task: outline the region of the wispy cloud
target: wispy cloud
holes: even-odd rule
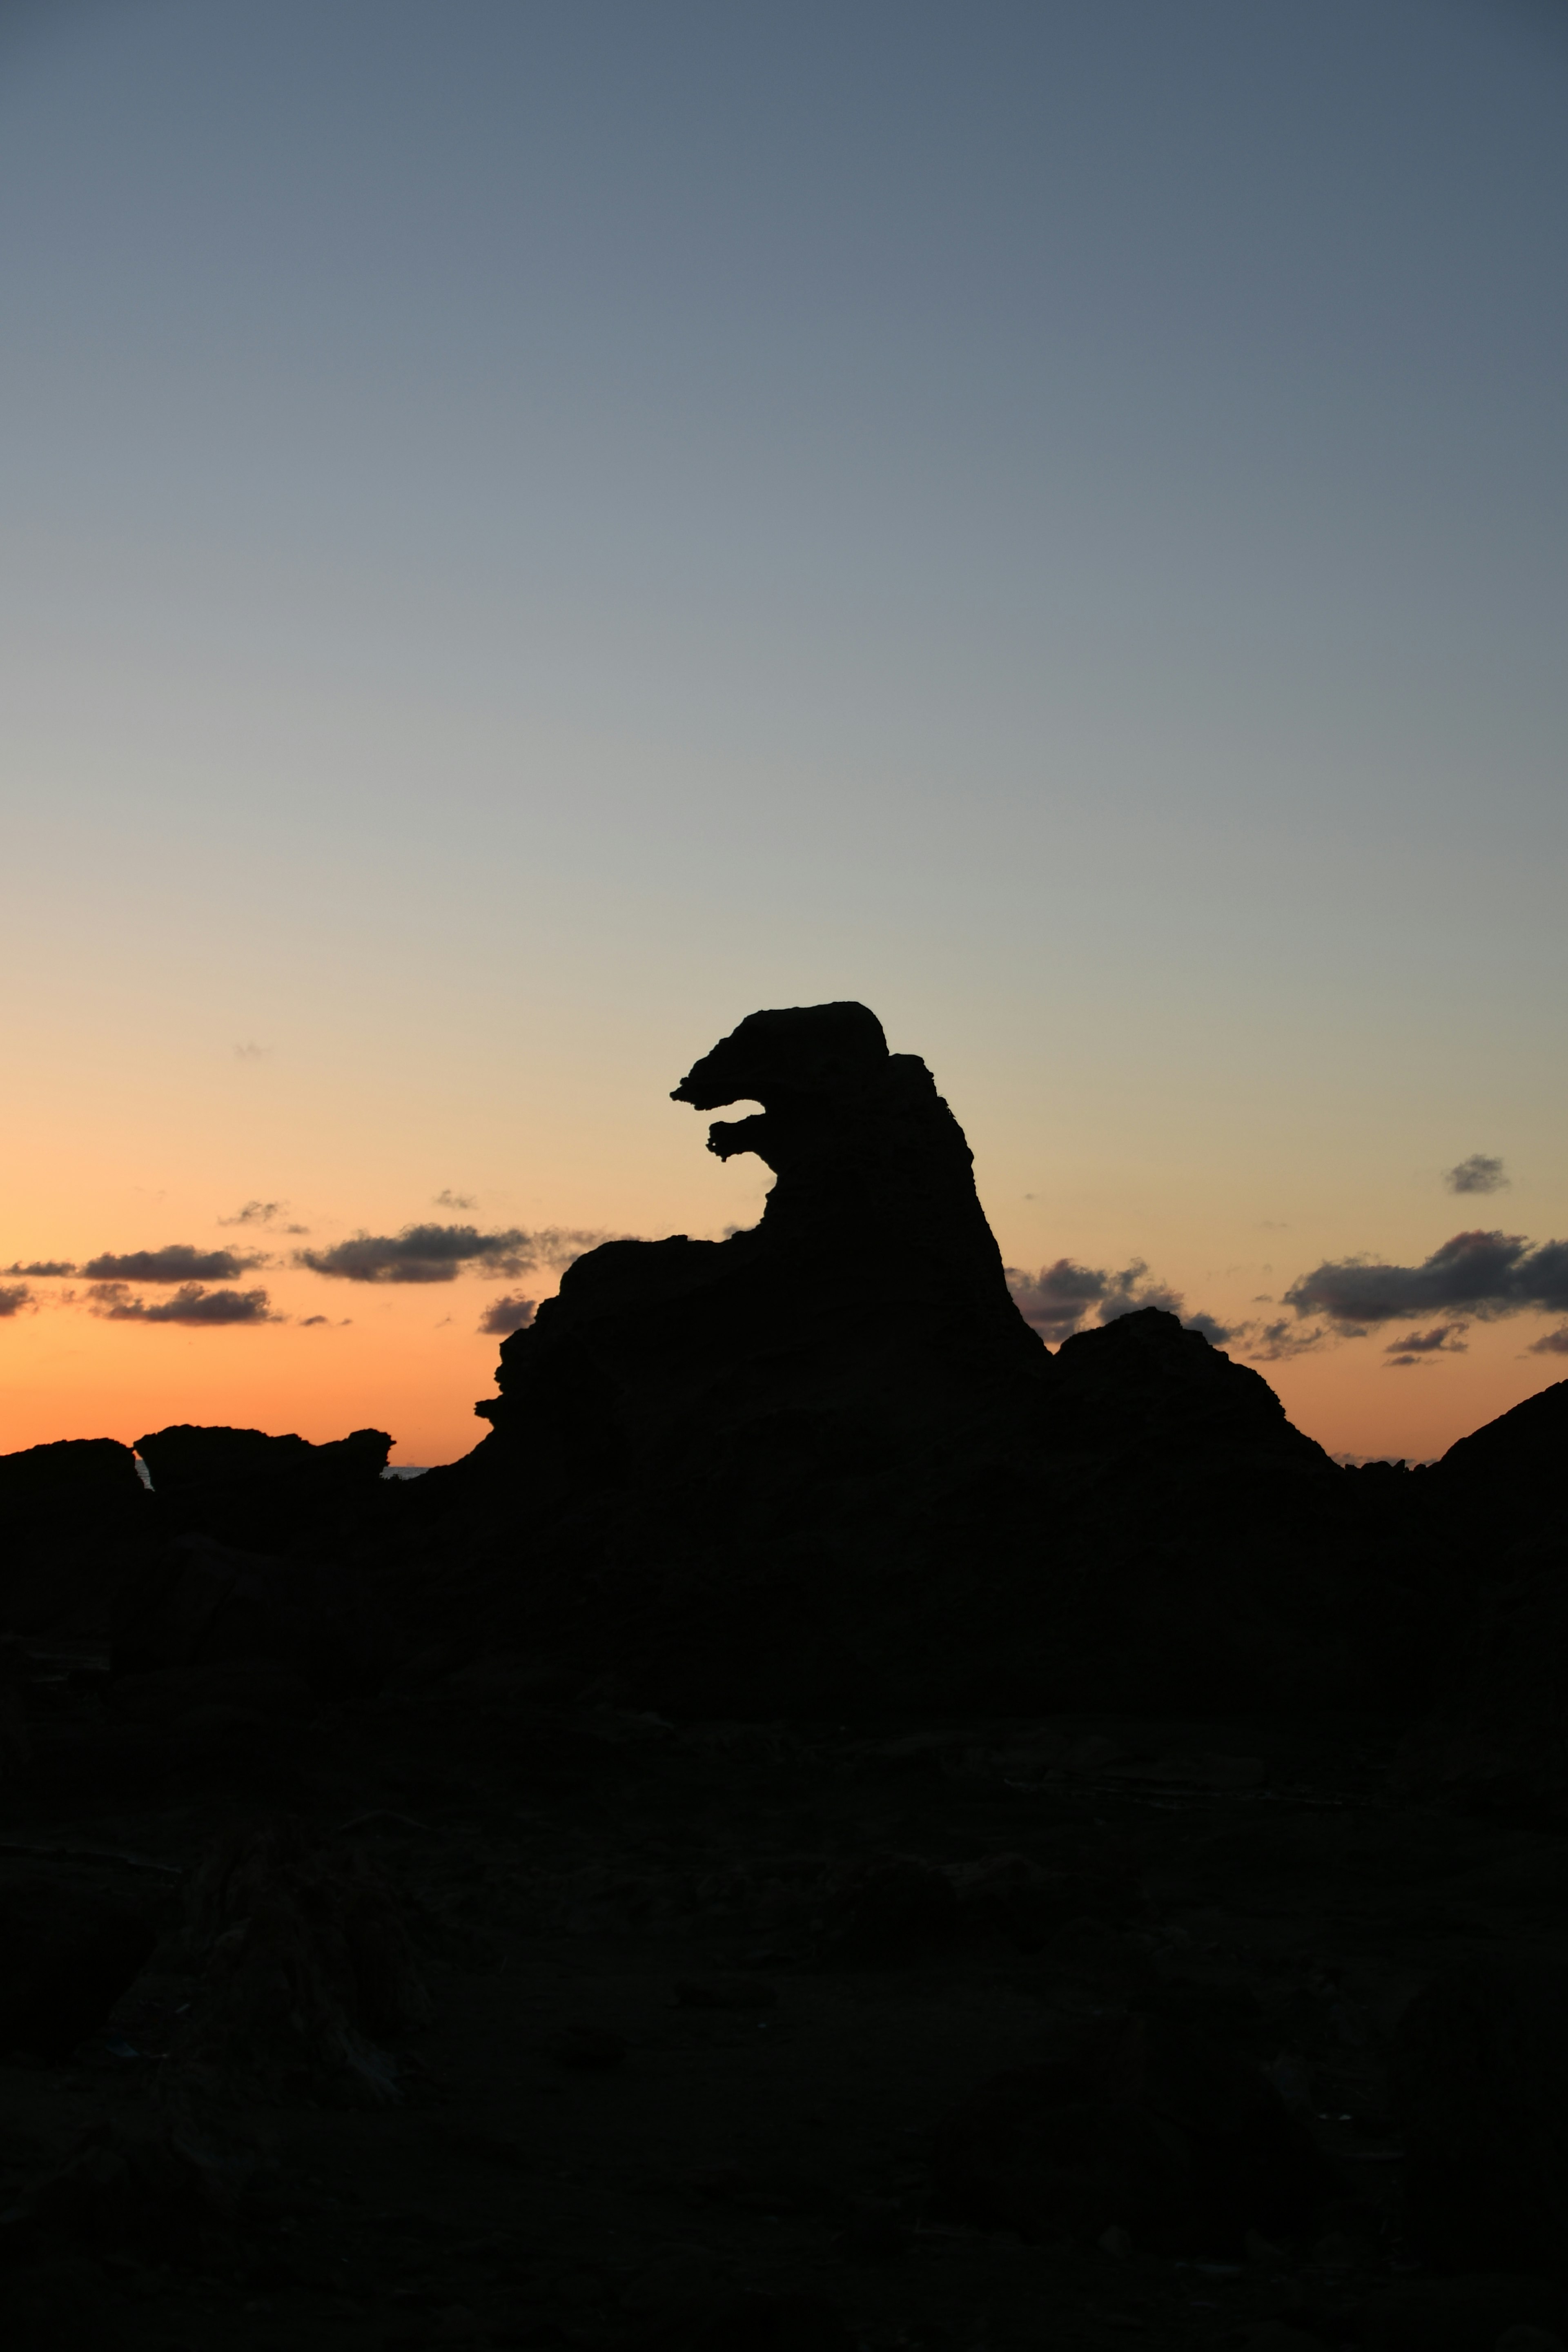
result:
[[[516,1229],[485,1233],[473,1226],[421,1223],[408,1226],[396,1235],[374,1235],[363,1232],[328,1248],[295,1252],[293,1262],[322,1276],[364,1283],[416,1284],[450,1281],[468,1269],[513,1277],[542,1266],[563,1268],[609,1236],[598,1233],[547,1229],[531,1234]]]
[[[254,1199],[247,1202],[232,1216],[219,1217],[216,1221],[220,1227],[254,1226],[268,1226],[288,1211],[287,1202],[264,1202]]]
[[[1425,1331],[1413,1330],[1386,1343],[1385,1352],[1391,1360],[1388,1369],[1402,1368],[1430,1360],[1438,1356],[1468,1352],[1468,1344],[1462,1336],[1468,1327],[1463,1320],[1437,1324]]]
[[[1489,1194],[1506,1188],[1510,1182],[1501,1159],[1476,1153],[1444,1172],[1443,1181],[1447,1190],[1456,1194]]]
[[[434,1197],[435,1205],[463,1212],[472,1211],[478,1204],[476,1196],[458,1192],[448,1189],[444,1189]]]
[[[256,1062],[268,1056],[272,1049],[253,1041],[237,1042],[233,1049],[235,1057],[243,1062]]]
[[[1539,1337],[1531,1345],[1527,1352],[1546,1355],[1558,1355],[1568,1356],[1568,1325],[1563,1325]]]
[[[265,1324],[287,1319],[271,1314],[268,1292],[260,1287],[242,1292],[226,1287],[209,1291],[197,1283],[184,1285],[171,1296],[150,1304],[131,1295],[125,1283],[110,1282],[95,1285],[89,1295],[91,1312],[104,1319],[121,1322],[208,1327]]]
[[[85,1276],[100,1282],[182,1283],[233,1280],[242,1273],[268,1263],[265,1254],[240,1254],[223,1248],[203,1252],[189,1244],[169,1244],[156,1250],[102,1254],[88,1262],[80,1270]]]
[[[1283,1361],[1320,1351],[1337,1343],[1340,1335],[1323,1325],[1303,1326],[1282,1318],[1269,1322],[1241,1326],[1237,1336],[1247,1339],[1245,1352],[1250,1361]]]
[[[3,1271],[8,1275],[42,1278],[60,1277],[73,1275],[79,1270],[73,1263],[62,1261],[37,1261],[26,1264],[14,1263]]]
[[[33,1306],[32,1295],[26,1284],[0,1285],[0,1319],[10,1318]]]

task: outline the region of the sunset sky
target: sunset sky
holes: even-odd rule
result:
[[[705,1119],[668,1099],[689,1065],[754,1007],[857,997],[931,1066],[973,1146],[980,1193],[1026,1307],[1049,1336],[1150,1297],[1205,1318],[1332,1451],[1423,1457],[1568,1370],[1568,1089],[1564,1086],[1568,693],[1568,16],[1542,0],[16,0],[0,15],[0,410],[6,1140],[0,1186],[0,1449],[194,1419],[329,1437],[378,1424],[410,1465],[467,1451],[503,1326],[602,1234],[718,1234],[760,1213],[767,1171],[704,1153]]]

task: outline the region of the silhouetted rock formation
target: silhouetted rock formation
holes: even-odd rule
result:
[[[0,1457],[0,1537],[4,1538],[0,1582],[0,1624],[16,1631],[101,1635],[109,1630],[124,1589],[153,1574],[171,1540],[188,1536],[247,1554],[299,1556],[330,1562],[356,1540],[365,1540],[391,1497],[381,1475],[392,1441],[386,1433],[366,1429],[324,1445],[256,1431],[181,1424],[142,1437],[134,1449],[111,1440],[69,1441]],[[139,1452],[154,1484],[150,1493],[137,1472]]]
[[[24,1633],[68,1626],[79,1618],[102,1617],[124,1548],[150,1532],[150,1514],[132,1449],[109,1438],[60,1441],[0,1457],[0,1623]]]
[[[993,1411],[1004,1392],[1045,1386],[1053,1369],[1047,1350],[1018,1314],[973,1187],[971,1154],[961,1129],[920,1059],[889,1053],[879,1022],[862,1005],[841,1003],[754,1013],[693,1067],[671,1098],[707,1110],[745,1098],[763,1102],[763,1114],[711,1126],[708,1147],[722,1159],[754,1150],[777,1174],[759,1226],[721,1241],[611,1242],[575,1262],[531,1326],[502,1343],[498,1397],[476,1407],[535,1475],[564,1473],[576,1481],[626,1474],[638,1459],[700,1434],[707,1444],[780,1413],[830,1413],[906,1442]]]
[[[1289,1423],[1280,1401],[1260,1374],[1234,1363],[1198,1330],[1183,1327],[1174,1314],[1147,1307],[1068,1338],[1058,1351],[1055,1406],[1058,1428],[1072,1424],[1089,1443],[1109,1443],[1136,1457],[1141,1472],[1157,1463],[1223,1460],[1233,1469],[1246,1463],[1321,1474],[1333,1466],[1324,1450]]]
[[[1417,1493],[1459,1557],[1467,1599],[1432,1717],[1409,1735],[1396,1768],[1396,1782],[1406,1790],[1439,1793],[1559,1819],[1568,1817],[1568,1724],[1563,1718],[1563,1694],[1568,1671],[1568,1381],[1552,1385],[1456,1444],[1436,1466],[1416,1475]]]
[[[339,1441],[316,1445],[295,1434],[273,1435],[248,1429],[177,1423],[136,1440],[136,1448],[152,1477],[160,1531],[164,1537],[195,1532],[251,1552],[282,1551],[300,1540],[317,1545],[375,1500],[393,1440],[386,1433],[363,1428]]]
[[[1289,1422],[1268,1385],[1162,1310],[1147,1309],[1068,1340],[1055,1359],[1017,1312],[974,1190],[969,1147],[922,1063],[888,1051],[879,1024],[864,1006],[838,1004],[754,1013],[693,1067],[673,1097],[704,1110],[753,1099],[763,1112],[712,1126],[709,1147],[723,1157],[755,1150],[777,1175],[758,1227],[722,1241],[614,1242],[576,1262],[531,1327],[503,1342],[490,1437],[466,1463],[429,1477],[398,1505],[405,1525],[428,1534],[426,1608],[608,1672],[647,1704],[812,1712],[858,1706],[1160,1704],[1325,1706],[1370,1703],[1425,1674],[1422,1637],[1411,1637],[1404,1538],[1361,1540],[1347,1477]]]
[[[1529,1536],[1554,1519],[1568,1526],[1568,1380],[1537,1393],[1449,1447],[1434,1474],[1448,1509],[1468,1510],[1492,1544],[1502,1532]]]

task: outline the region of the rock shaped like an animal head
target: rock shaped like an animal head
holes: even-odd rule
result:
[[[814,1006],[760,1011],[750,1015],[694,1066],[670,1098],[706,1111],[742,1099],[759,1100],[768,1109],[782,1101],[818,1095],[842,1098],[858,1093],[873,1081],[889,1058],[884,1031],[875,1013],[856,1002],[838,1002]]]

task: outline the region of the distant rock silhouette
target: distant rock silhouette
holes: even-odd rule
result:
[[[1066,1339],[1058,1353],[1055,1402],[1059,1419],[1073,1415],[1083,1429],[1135,1452],[1146,1468],[1155,1456],[1223,1457],[1232,1468],[1248,1461],[1314,1472],[1331,1471],[1332,1464],[1322,1448],[1289,1423],[1280,1401],[1260,1374],[1233,1362],[1198,1330],[1183,1327],[1174,1314],[1147,1307]]]
[[[340,1440],[316,1445],[296,1434],[272,1435],[251,1429],[176,1423],[137,1439],[135,1450],[148,1467],[156,1501],[159,1532],[165,1537],[195,1533],[254,1553],[280,1551],[301,1540],[317,1544],[331,1536],[344,1518],[374,1499],[393,1440],[385,1432],[361,1429]]]
[[[42,1444],[0,1458],[0,1623],[22,1632],[68,1626],[79,1615],[99,1622],[106,1613],[119,1552],[150,1532],[148,1505],[132,1449],[110,1438]]]
[[[757,1226],[721,1240],[614,1241],[578,1259],[529,1326],[504,1339],[486,1439],[464,1460],[405,1486],[382,1479],[390,1439],[367,1429],[334,1444],[179,1424],[138,1441],[154,1491],[143,1495],[125,1447],[43,1448],[0,1460],[0,1511],[31,1565],[5,1589],[8,1622],[20,1630],[95,1613],[120,1590],[117,1677],[184,1676],[289,1672],[313,1691],[374,1672],[366,1657],[525,1655],[542,1684],[587,1683],[629,1706],[739,1714],[897,1709],[1322,1711],[1438,1709],[1400,1769],[1444,1786],[1528,1789],[1533,1801],[1568,1808],[1568,1743],[1554,1727],[1568,1644],[1568,1528],[1563,1521],[1568,1382],[1462,1441],[1436,1470],[1342,1469],[1291,1423],[1267,1381],[1159,1307],[1131,1312],[1048,1349],[1018,1312],[978,1199],[966,1139],[921,1060],[892,1052],[868,1008],[839,1003],[753,1013],[692,1066],[672,1098],[702,1112],[760,1104],[709,1129],[718,1157],[756,1152],[775,1176]],[[371,1576],[380,1632],[371,1643],[354,1614]]]
[[[1562,1696],[1568,1670],[1568,1381],[1532,1396],[1457,1444],[1415,1482],[1459,1562],[1465,1601],[1432,1717],[1410,1734],[1396,1766],[1395,1781],[1408,1792],[1429,1792],[1561,1821],[1568,1819],[1568,1738]]]
[[[112,1440],[68,1441],[0,1457],[0,1532],[5,1538],[0,1579],[0,1625],[16,1632],[107,1633],[122,1590],[150,1573],[174,1538],[196,1536],[248,1553],[331,1559],[363,1538],[389,1497],[381,1475],[392,1441],[385,1433],[365,1430],[325,1444],[250,1430],[177,1424],[138,1439],[134,1449]],[[150,1493],[136,1468],[139,1453],[153,1482]]]

